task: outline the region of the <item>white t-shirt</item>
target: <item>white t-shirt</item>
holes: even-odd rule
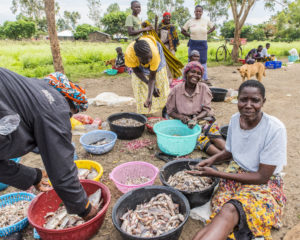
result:
[[[207,40],[207,37],[208,27],[211,28],[215,25],[207,19],[206,19],[202,17],[199,19],[197,19],[193,18],[187,21],[183,27],[183,29],[187,31],[189,30],[190,32],[190,39],[193,40]]]
[[[261,56],[264,57],[270,57],[270,53],[269,55],[268,52],[267,48],[263,48],[262,53],[261,51]]]
[[[226,150],[232,153],[233,159],[240,167],[247,171],[253,172],[257,172],[259,168],[259,163],[263,164],[277,166],[274,172],[274,174],[280,173],[285,165],[287,164],[287,142],[286,129],[283,123],[278,119],[265,113],[263,113],[262,119],[256,127],[250,130],[243,130],[240,126],[240,113],[236,113],[231,118],[228,130],[226,144]]]

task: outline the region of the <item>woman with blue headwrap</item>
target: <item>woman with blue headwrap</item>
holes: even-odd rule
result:
[[[76,214],[82,217],[86,220],[96,215],[97,211],[89,202],[86,194],[77,176],[77,168],[73,160],[74,148],[71,141],[72,137],[71,131],[70,116],[75,113],[86,110],[88,106],[84,90],[67,79],[65,75],[61,73],[55,73],[51,74],[44,79],[40,79],[28,78],[3,68],[0,68],[0,174],[0,182],[4,183],[23,190],[26,190],[33,185],[42,192],[48,188],[42,185],[44,172],[37,168],[32,168],[9,160],[9,159],[19,157],[24,155],[38,147],[40,153],[49,178],[56,192],[63,201],[69,213]]]

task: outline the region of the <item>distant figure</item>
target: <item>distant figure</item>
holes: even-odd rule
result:
[[[199,62],[200,58],[200,55],[198,51],[197,50],[193,50],[193,52],[192,50],[189,56],[189,62],[195,61]]]
[[[208,50],[207,41],[207,35],[211,33],[215,30],[215,27],[213,23],[206,19],[202,17],[203,11],[203,7],[199,5],[198,4],[195,8],[194,15],[195,13],[195,18],[193,18],[187,21],[183,27],[181,33],[185,36],[189,37],[190,39],[188,44],[189,48],[189,53],[193,50],[197,50],[200,54],[200,62],[202,66],[203,66],[205,71],[204,70],[203,80],[206,81],[208,80],[207,67],[207,48]]]
[[[123,73],[125,70],[126,69],[125,64],[124,53],[123,55],[122,48],[120,47],[118,47],[115,49],[117,53],[117,57],[115,63],[115,65],[111,68],[118,70],[118,73]]]
[[[267,61],[271,61],[275,59],[275,55],[272,55],[268,54],[268,50],[270,47],[270,43],[266,43],[266,47],[264,48],[263,49],[261,55],[263,57],[263,61],[265,62]]]
[[[245,58],[247,64],[253,64],[257,61],[261,61],[262,59],[262,55],[261,55],[263,48],[262,44],[261,46],[260,44],[257,49],[253,48],[255,49],[250,50]]]
[[[127,27],[129,37],[130,36],[138,36],[143,32],[149,31],[153,28],[150,26],[144,28],[140,28],[143,26],[141,26],[142,22],[138,16],[140,14],[141,10],[141,5],[139,1],[135,1],[135,0],[131,2],[132,15],[130,15],[126,18],[125,27]]]

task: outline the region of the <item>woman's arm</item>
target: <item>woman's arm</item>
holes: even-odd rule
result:
[[[153,29],[151,26],[146,27],[138,30],[133,30],[135,29],[131,26],[129,26],[127,27],[128,33],[128,35],[131,36],[135,36],[140,34],[141,33],[149,31]]]
[[[146,102],[144,104],[145,107],[151,109],[152,101],[152,96],[154,92],[155,88],[156,76],[157,71],[150,71],[149,79],[148,84],[148,96]]]
[[[144,74],[139,67],[134,67],[136,68],[133,68],[134,75],[135,73],[137,77],[146,84],[148,85],[149,81],[148,80],[145,76]]]
[[[212,33],[216,28],[214,25],[212,28],[211,27],[207,33],[208,34]]]
[[[173,111],[173,112],[170,113],[169,116],[175,119],[179,119],[180,120],[185,124],[187,124],[190,119],[191,121],[191,118],[185,115],[181,114],[178,113]]]
[[[189,37],[190,37],[190,35],[186,30],[182,28],[181,32],[184,36]]]
[[[198,114],[195,118],[194,116],[193,120],[199,121],[197,120],[203,119],[203,118],[208,116],[208,112],[205,110],[203,111],[201,111],[200,114]]]
[[[244,184],[256,184],[254,185],[266,184],[270,178],[273,174],[276,168],[276,166],[263,164],[261,164],[260,163],[258,172],[237,173],[232,173],[220,172],[209,167],[199,167],[198,170],[198,174],[204,176],[213,176],[225,179],[232,180],[243,183]]]

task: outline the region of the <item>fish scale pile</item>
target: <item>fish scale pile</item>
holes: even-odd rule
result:
[[[27,210],[30,203],[29,201],[19,201],[12,204],[5,205],[4,207],[0,207],[0,228],[2,228],[7,227],[16,223],[20,221],[26,217],[27,215]]]
[[[97,170],[93,168],[89,169],[83,168],[78,168],[78,178],[81,179],[88,179],[92,180],[98,176],[98,174]]]
[[[184,170],[178,172],[171,176],[169,178],[167,182],[170,186],[182,191],[191,192],[203,191],[204,190],[208,188],[212,185],[213,181],[210,177],[198,176],[194,176],[186,172],[188,170]]]
[[[43,227],[47,229],[54,229],[58,230],[61,229],[65,229],[83,224],[85,221],[80,217],[78,215],[68,214],[66,209],[65,206],[61,206],[54,212],[48,212],[45,217],[44,217],[46,221]],[[89,196],[89,200],[91,204],[100,210],[101,208],[102,203],[103,199],[101,199],[101,188],[94,193]]]
[[[139,127],[144,125],[143,123],[133,119],[127,118],[123,118],[119,119],[112,121],[112,124],[119,125],[117,126],[132,127]]]
[[[129,176],[126,180],[125,185],[137,185],[145,183],[151,180],[150,179],[150,178],[142,176],[141,177],[133,178],[129,178]]]
[[[125,213],[121,218],[122,222],[121,229],[127,233],[131,235],[142,237],[156,237],[161,235],[176,228],[184,221],[184,217],[179,211],[179,204],[175,204],[172,200],[171,196],[164,193],[161,193],[154,197],[148,202],[143,204],[137,205],[135,210],[130,210]]]

